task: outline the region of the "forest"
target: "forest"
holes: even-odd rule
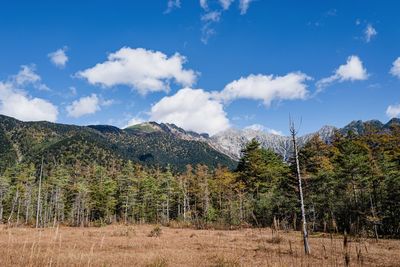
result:
[[[0,221],[7,224],[45,227],[57,225],[80,226],[99,226],[115,223],[135,224],[142,223],[156,223],[168,225],[174,222],[197,228],[223,227],[227,228],[272,226],[281,229],[301,229],[301,216],[294,160],[286,162],[272,151],[263,149],[256,140],[251,140],[242,151],[242,156],[234,171],[222,166],[213,169],[201,164],[195,166],[187,165],[184,172],[173,171],[171,167],[159,168],[139,165],[130,161],[115,161],[111,158],[107,164],[75,162],[69,165],[43,160],[38,164],[23,162],[8,166],[0,175]],[[325,144],[317,135],[299,150],[299,157],[308,230],[314,232],[346,233],[370,237],[400,238],[400,127],[395,125],[391,129],[384,132],[369,131],[362,135],[336,133],[331,142]]]

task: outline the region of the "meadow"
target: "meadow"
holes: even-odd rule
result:
[[[400,266],[400,240],[379,240],[349,237],[345,243],[342,235],[314,234],[310,236],[311,256],[305,256],[300,232],[295,231],[285,232],[276,232],[269,228],[248,228],[232,230],[219,230],[215,229],[199,230],[172,226],[168,227],[146,224],[141,225],[112,225],[101,227],[74,228],[70,227],[59,227],[38,229],[25,227],[8,227],[4,225],[0,227],[0,266],[164,266],[347,266]]]

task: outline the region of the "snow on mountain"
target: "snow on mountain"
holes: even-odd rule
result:
[[[282,156],[286,160],[290,157],[293,150],[293,145],[290,136],[283,136],[269,133],[259,130],[245,129],[241,130],[235,129],[229,129],[211,137],[210,141],[213,145],[213,147],[235,159],[239,159],[241,151],[248,142],[254,138],[260,143],[263,148],[271,149]],[[315,135],[319,135],[322,140],[329,143],[329,140],[332,136],[336,128],[331,126],[325,126],[319,130],[319,131],[299,137],[298,142],[299,146],[303,145]]]

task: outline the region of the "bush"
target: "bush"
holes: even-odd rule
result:
[[[148,237],[157,237],[161,236],[162,230],[160,226],[157,226],[153,228],[149,234]]]

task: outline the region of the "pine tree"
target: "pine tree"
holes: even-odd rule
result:
[[[160,198],[162,210],[162,221],[168,223],[170,223],[169,222],[171,218],[171,210],[174,203],[173,188],[174,190],[174,179],[173,175],[169,166],[167,166],[166,170],[161,174],[159,178],[160,182],[159,186],[160,190]]]
[[[11,176],[12,172],[10,172],[10,169],[12,168],[7,168],[4,173],[0,175],[0,223],[2,223],[3,222],[4,214],[5,207],[9,198],[11,190]]]
[[[91,213],[91,219],[96,220],[104,221],[108,223],[112,223],[112,217],[114,213],[116,204],[116,200],[115,196],[116,190],[116,182],[110,178],[106,171],[103,167],[95,165],[93,168],[90,182],[89,187],[90,187]]]

